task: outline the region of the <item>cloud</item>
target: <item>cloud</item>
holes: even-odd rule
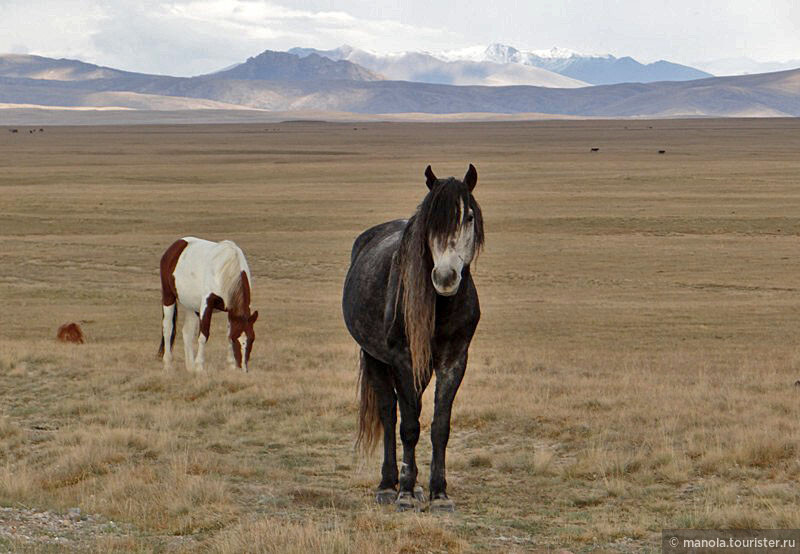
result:
[[[285,50],[296,45],[327,49],[345,44],[381,52],[408,50],[444,50],[498,41],[528,49],[559,46],[581,51],[629,55],[648,62],[660,58],[686,62],[707,59],[747,56],[760,60],[796,58],[800,47],[800,5],[794,0],[774,0],[759,4],[748,0],[674,0],[664,5],[625,0],[606,2],[570,0],[554,3],[541,0],[463,0],[457,3],[433,0],[207,0],[141,0],[134,2],[99,0],[1,0],[0,52],[25,51],[52,57],[70,57],[135,71],[189,75],[214,71],[253,56],[266,49]]]
[[[20,45],[30,53],[53,57],[89,58],[96,54],[87,33],[96,27],[100,19],[102,10],[96,6],[96,2],[89,0],[4,0],[2,8],[3,15],[0,24],[0,52],[19,50]]]
[[[23,44],[30,52],[51,57],[73,57],[126,70],[187,76],[211,72],[241,61],[266,49],[284,50],[296,46],[332,48],[345,43],[384,52],[427,44],[432,48],[447,48],[454,43],[464,45],[464,39],[460,35],[433,28],[420,27],[393,20],[361,18],[342,11],[293,9],[276,3],[256,0],[145,0],[137,3],[119,2],[98,3],[87,0],[11,0],[9,26],[20,31],[0,38],[0,51],[9,51],[13,45]]]
[[[406,49],[411,45],[428,44],[430,48],[446,48],[455,42],[464,44],[465,38],[459,34],[436,28],[405,24],[393,19],[373,19],[354,16],[344,11],[315,11],[290,8],[275,3],[250,0],[191,0],[171,3],[167,11],[173,16],[198,25],[215,25],[221,30],[238,33],[242,40],[260,40],[275,47],[310,46],[321,48],[332,48],[345,43],[382,52]]]

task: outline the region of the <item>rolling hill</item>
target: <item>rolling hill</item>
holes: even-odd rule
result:
[[[6,54],[0,56],[0,76],[59,81],[75,81],[112,78],[135,74],[79,61],[66,59],[55,59],[32,55]]]

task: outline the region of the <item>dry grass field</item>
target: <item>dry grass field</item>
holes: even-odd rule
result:
[[[662,527],[800,528],[800,348],[800,120],[609,121],[502,123],[299,123],[195,126],[53,127],[34,134],[0,132],[0,506],[0,551],[285,552],[659,551]],[[476,195],[486,218],[487,246],[473,271],[484,311],[455,408],[448,457],[449,492],[459,511],[451,516],[395,512],[372,503],[381,460],[355,454],[357,351],[341,320],[340,294],[353,237],[371,224],[410,215],[425,191],[422,172],[430,162],[437,174],[462,176],[471,161],[480,172]],[[224,318],[216,316],[207,353],[207,374],[186,374],[178,335],[176,370],[165,374],[155,356],[160,330],[158,259],[173,239],[189,235],[237,241],[248,256],[254,277],[254,307],[261,311],[250,375],[224,370]],[[418,455],[422,482],[427,488],[431,402],[428,392]],[[81,323],[88,343],[76,347],[55,342],[56,328],[69,320]]]

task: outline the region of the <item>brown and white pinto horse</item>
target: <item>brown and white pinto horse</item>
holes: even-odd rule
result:
[[[224,311],[228,313],[229,366],[241,368],[246,372],[255,336],[253,327],[259,312],[250,313],[251,279],[249,267],[241,249],[232,241],[213,242],[191,237],[186,237],[173,243],[162,256],[160,267],[162,291],[162,337],[158,355],[163,358],[165,370],[171,366],[178,304],[184,311],[183,337],[186,369],[204,370],[204,348],[209,336],[212,311]],[[198,342],[198,351],[195,358],[192,343],[196,338]]]

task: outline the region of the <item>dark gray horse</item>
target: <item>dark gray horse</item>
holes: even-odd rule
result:
[[[482,247],[484,238],[482,213],[472,194],[477,181],[477,172],[471,164],[464,180],[436,178],[429,165],[425,172],[428,193],[410,220],[395,220],[368,229],[357,238],[352,249],[351,264],[344,284],[343,311],[347,328],[361,348],[360,405],[358,442],[366,451],[375,448],[383,428],[384,460],[376,500],[383,504],[395,502],[399,510],[418,509],[424,498],[421,487],[416,487],[417,471],[414,452],[420,433],[421,397],[434,371],[436,375],[435,408],[431,430],[432,458],[430,481],[430,510],[452,511],[455,505],[446,495],[445,451],[449,436],[452,404],[466,369],[468,349],[480,317],[478,296],[470,272],[470,264]],[[398,477],[395,430],[398,404],[401,416],[400,433],[403,449],[402,468]]]

